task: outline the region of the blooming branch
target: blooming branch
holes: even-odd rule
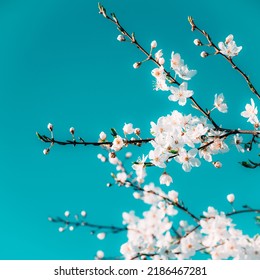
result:
[[[106,231],[106,233],[119,233],[123,231],[130,230],[126,227],[122,227],[112,226],[102,225],[90,223],[85,220],[86,216],[86,212],[84,211],[81,212],[81,215],[76,215],[74,216],[74,220],[69,219],[70,214],[67,210],[64,214],[65,218],[59,217],[55,218],[51,217],[48,218],[49,221],[55,223],[63,225],[59,228],[59,232],[63,232],[68,229],[68,230],[72,231],[76,228],[81,227],[91,228],[91,234],[95,234],[96,233],[98,234],[98,238],[100,239],[104,236],[104,232],[102,231]]]
[[[161,168],[160,184],[168,187],[175,182],[167,169],[170,162],[178,162],[184,171],[188,172],[201,165],[201,159],[210,162],[217,168],[221,168],[222,164],[218,161],[213,161],[213,156],[220,153],[225,153],[229,151],[229,147],[226,141],[230,136],[234,137],[232,142],[239,152],[251,151],[254,145],[258,144],[260,123],[257,115],[258,111],[253,99],[250,104],[246,104],[245,109],[241,114],[254,127],[250,129],[238,129],[224,128],[212,118],[211,113],[214,109],[221,113],[227,113],[229,108],[222,92],[214,95],[212,110],[203,109],[194,97],[194,92],[189,88],[188,81],[198,72],[190,69],[178,53],[172,52],[170,60],[170,69],[174,71],[174,75],[164,67],[165,61],[162,50],[152,53],[157,46],[157,41],[151,41],[150,52],[139,44],[134,33],[130,34],[120,23],[115,14],[108,15],[105,8],[99,3],[99,13],[116,26],[120,33],[116,39],[121,42],[129,42],[135,46],[145,55],[145,59],[134,63],[133,68],[138,68],[147,61],[152,61],[156,66],[151,73],[155,79],[155,89],[171,93],[168,97],[170,102],[177,102],[181,106],[185,106],[190,99],[192,103],[192,107],[198,110],[203,116],[186,115],[176,110],[165,116],[161,116],[156,122],[151,122],[150,132],[153,137],[142,139],[140,128],[134,128],[133,123],[125,123],[120,134],[112,127],[111,134],[112,140],[109,140],[105,132],[101,132],[97,141],[86,141],[81,137],[75,138],[75,128],[70,127],[71,140],[60,141],[55,138],[53,125],[49,123],[47,127],[50,133],[50,137],[37,133],[37,137],[43,142],[49,143],[49,147],[42,151],[47,155],[55,144],[64,146],[68,145],[99,146],[108,154],[98,154],[98,158],[103,163],[107,162],[115,166],[116,171],[110,175],[115,182],[106,184],[109,188],[113,185],[132,189],[134,198],[150,205],[140,218],[132,211],[123,213],[123,226],[113,226],[91,223],[86,220],[87,213],[83,211],[72,220],[69,211],[64,212],[65,217],[49,218],[51,222],[61,224],[58,231],[73,230],[79,227],[86,227],[101,240],[109,233],[127,232],[127,242],[122,245],[120,251],[124,259],[188,259],[192,257],[198,252],[207,253],[214,259],[260,259],[260,239],[257,235],[250,237],[237,229],[231,217],[245,213],[260,213],[260,210],[246,206],[239,210],[234,208],[235,194],[228,194],[226,198],[233,211],[227,212],[218,211],[210,205],[200,216],[191,211],[180,198],[179,193],[172,189],[167,192],[153,183],[146,184],[147,168],[151,166]],[[215,54],[220,54],[244,77],[252,92],[259,98],[260,96],[247,76],[233,61],[233,57],[241,51],[242,47],[236,45],[233,35],[229,35],[224,42],[215,45],[208,34],[196,26],[193,19],[188,17],[193,31],[197,30],[205,36],[208,42],[208,46],[215,49]],[[151,143],[152,149],[146,154],[131,163],[132,170],[129,172],[123,161],[118,158],[118,152],[130,145],[140,146],[145,143]],[[250,161],[241,163],[244,167],[257,168],[260,164]],[[175,217],[181,212],[187,220],[180,220],[176,223]],[[97,251],[97,258],[101,260],[104,256],[102,251]],[[203,43],[197,39],[193,42],[200,47]],[[125,155],[125,159],[130,159],[132,155],[129,151]],[[202,52],[201,57],[207,57],[208,53]],[[248,141],[243,140],[243,135],[247,135]],[[255,218],[259,222],[259,215]]]
[[[248,75],[245,74],[235,63],[232,58],[232,57],[237,55],[238,53],[242,48],[242,47],[237,48],[233,40],[233,35],[229,35],[226,39],[225,44],[221,42],[220,42],[218,47],[215,43],[214,43],[210,36],[206,31],[199,28],[195,23],[193,18],[188,16],[188,20],[192,28],[191,30],[193,31],[197,30],[199,32],[207,39],[208,45],[205,46],[207,46],[214,49],[215,51],[214,55],[220,55],[223,57],[231,64],[232,68],[239,72],[245,80],[248,85],[248,86],[252,92],[256,95],[258,99],[260,99],[260,95],[252,83]],[[196,45],[200,46],[204,45],[200,40],[196,39],[194,42]],[[205,57],[209,55],[208,53],[204,52],[202,52],[202,57]]]

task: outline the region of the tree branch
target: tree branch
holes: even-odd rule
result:
[[[232,68],[239,72],[245,80],[248,86],[253,93],[254,94],[256,95],[258,99],[260,99],[260,95],[252,83],[248,75],[245,74],[234,62],[231,57],[226,55],[222,53],[221,52],[217,45],[214,43],[209,35],[206,31],[199,28],[195,23],[193,18],[191,17],[188,18],[190,25],[191,23],[192,31],[198,30],[197,31],[200,33],[206,38],[209,44],[208,46],[214,48],[215,52],[215,54],[220,55],[227,61],[231,64]]]

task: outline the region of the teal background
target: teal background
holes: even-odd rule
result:
[[[94,147],[55,147],[47,157],[42,152],[46,145],[37,140],[35,131],[48,135],[46,125],[50,122],[54,123],[56,139],[70,139],[69,128],[74,125],[78,136],[95,141],[102,130],[109,132],[110,126],[120,130],[125,122],[132,122],[134,126],[142,128],[143,136],[149,136],[150,122],[178,108],[177,104],[168,101],[167,93],[153,91],[153,79],[150,72],[155,66],[148,63],[135,71],[131,64],[144,58],[131,44],[120,44],[116,39],[118,30],[97,13],[97,1],[40,0],[0,0],[0,89],[1,147],[0,166],[1,170],[0,205],[0,259],[92,259],[98,249],[104,250],[106,256],[118,256],[120,245],[127,240],[125,234],[111,235],[101,242],[85,228],[80,228],[73,232],[58,233],[58,227],[47,220],[48,216],[62,216],[66,209],[78,214],[83,208],[87,211],[89,222],[121,225],[121,212],[135,209],[140,215],[146,206],[132,198],[131,191],[116,187],[108,189],[104,186],[110,181],[111,166],[100,163],[96,156],[101,151]],[[215,42],[223,41],[228,34],[233,33],[237,44],[243,46],[243,50],[235,60],[249,75],[255,85],[259,90],[259,69],[260,59],[258,47],[260,42],[259,20],[260,4],[258,0],[234,1],[177,1],[173,0],[151,1],[104,0],[102,4],[111,12],[115,12],[123,25],[129,31],[135,31],[140,43],[149,48],[151,40],[157,39],[158,47],[163,49],[167,67],[172,49],[180,53],[191,69],[197,69],[198,73],[188,85],[194,90],[196,99],[205,107],[210,108],[215,93],[224,93],[229,107],[229,114],[222,114],[214,111],[215,118],[226,127],[250,128],[245,119],[240,118],[240,113],[252,95],[243,79],[221,57],[210,57],[203,60],[199,55],[203,48],[196,47],[192,41],[200,35],[190,32],[187,16],[192,15],[198,25],[209,32]],[[224,211],[231,211],[225,196],[231,192],[236,194],[235,207],[240,208],[244,204],[260,208],[259,169],[249,170],[241,167],[238,162],[248,158],[255,159],[260,150],[254,149],[252,155],[239,154],[233,147],[229,154],[216,156],[214,160],[221,160],[223,168],[218,170],[206,162],[190,173],[183,172],[180,166],[174,163],[169,166],[168,170],[174,178],[174,184],[170,187],[178,191],[182,199],[197,216],[210,205]],[[251,215],[242,215],[235,218],[235,222],[246,233],[252,235],[260,232]],[[157,185],[160,170],[149,170],[148,182],[154,180]],[[148,147],[133,149],[134,159],[139,155],[148,151]],[[198,113],[187,106],[185,112]]]

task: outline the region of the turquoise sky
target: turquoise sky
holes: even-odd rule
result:
[[[150,122],[178,108],[176,104],[168,101],[167,94],[153,91],[153,77],[149,74],[155,65],[147,64],[135,71],[131,64],[144,58],[131,44],[120,44],[116,39],[119,31],[97,13],[97,1],[77,0],[73,1],[65,0],[0,0],[0,87],[1,147],[0,166],[1,170],[0,205],[1,232],[0,245],[0,259],[92,259],[98,249],[104,249],[106,256],[118,256],[120,245],[127,240],[125,235],[109,236],[103,241],[99,241],[84,228],[80,228],[73,232],[58,233],[58,227],[47,220],[48,216],[62,216],[66,209],[78,214],[83,208],[87,211],[89,221],[101,224],[121,225],[121,212],[135,209],[140,214],[146,207],[132,198],[131,191],[116,187],[109,189],[104,186],[110,181],[111,166],[101,164],[96,155],[101,151],[94,147],[55,147],[47,157],[41,152],[47,146],[36,139],[35,132],[48,133],[46,126],[50,121],[55,125],[55,138],[68,139],[70,126],[76,127],[76,134],[90,141],[96,141],[101,130],[108,132],[111,126],[119,131],[125,122],[131,122],[142,129],[144,136],[149,136]],[[226,127],[245,128],[251,127],[239,115],[252,96],[243,79],[221,57],[210,57],[203,60],[198,54],[203,50],[194,45],[193,41],[198,35],[191,32],[186,16],[192,15],[200,27],[206,29],[216,42],[224,40],[227,35],[233,32],[237,44],[243,46],[243,50],[235,60],[250,76],[255,85],[259,90],[260,60],[258,47],[260,42],[259,23],[260,2],[256,0],[205,1],[199,0],[174,1],[103,0],[102,4],[110,11],[115,13],[127,30],[135,32],[140,43],[149,48],[151,40],[156,39],[168,64],[171,51],[179,52],[191,69],[197,69],[198,73],[188,85],[194,90],[196,99],[205,107],[211,107],[215,93],[224,93],[230,109],[227,116],[214,111],[214,117]],[[210,205],[225,211],[231,211],[225,196],[233,191],[236,196],[237,209],[246,204],[260,209],[259,169],[251,170],[242,168],[238,162],[248,158],[256,159],[257,149],[253,150],[252,155],[241,155],[233,147],[229,154],[215,157],[223,162],[223,168],[218,170],[204,161],[200,168],[185,174],[177,164],[171,164],[168,169],[174,178],[174,183],[171,187],[179,192],[182,199],[197,216]],[[251,235],[260,231],[254,223],[253,215],[242,215],[234,220],[244,232]],[[158,171],[150,169],[147,182],[154,180],[158,184]],[[148,151],[148,147],[133,149],[134,158]],[[185,112],[198,113],[187,106]]]

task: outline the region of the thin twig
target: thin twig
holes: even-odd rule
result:
[[[218,47],[212,40],[208,33],[204,30],[200,29],[195,23],[193,18],[191,17],[189,17],[189,21],[192,27],[192,31],[196,30],[202,34],[207,40],[209,44],[208,46],[214,48],[215,50],[215,54],[221,55],[226,60],[231,64],[232,68],[239,72],[245,80],[248,86],[252,92],[256,95],[258,99],[260,99],[260,95],[252,83],[248,75],[245,74],[235,63],[230,56],[228,56],[222,53]]]

